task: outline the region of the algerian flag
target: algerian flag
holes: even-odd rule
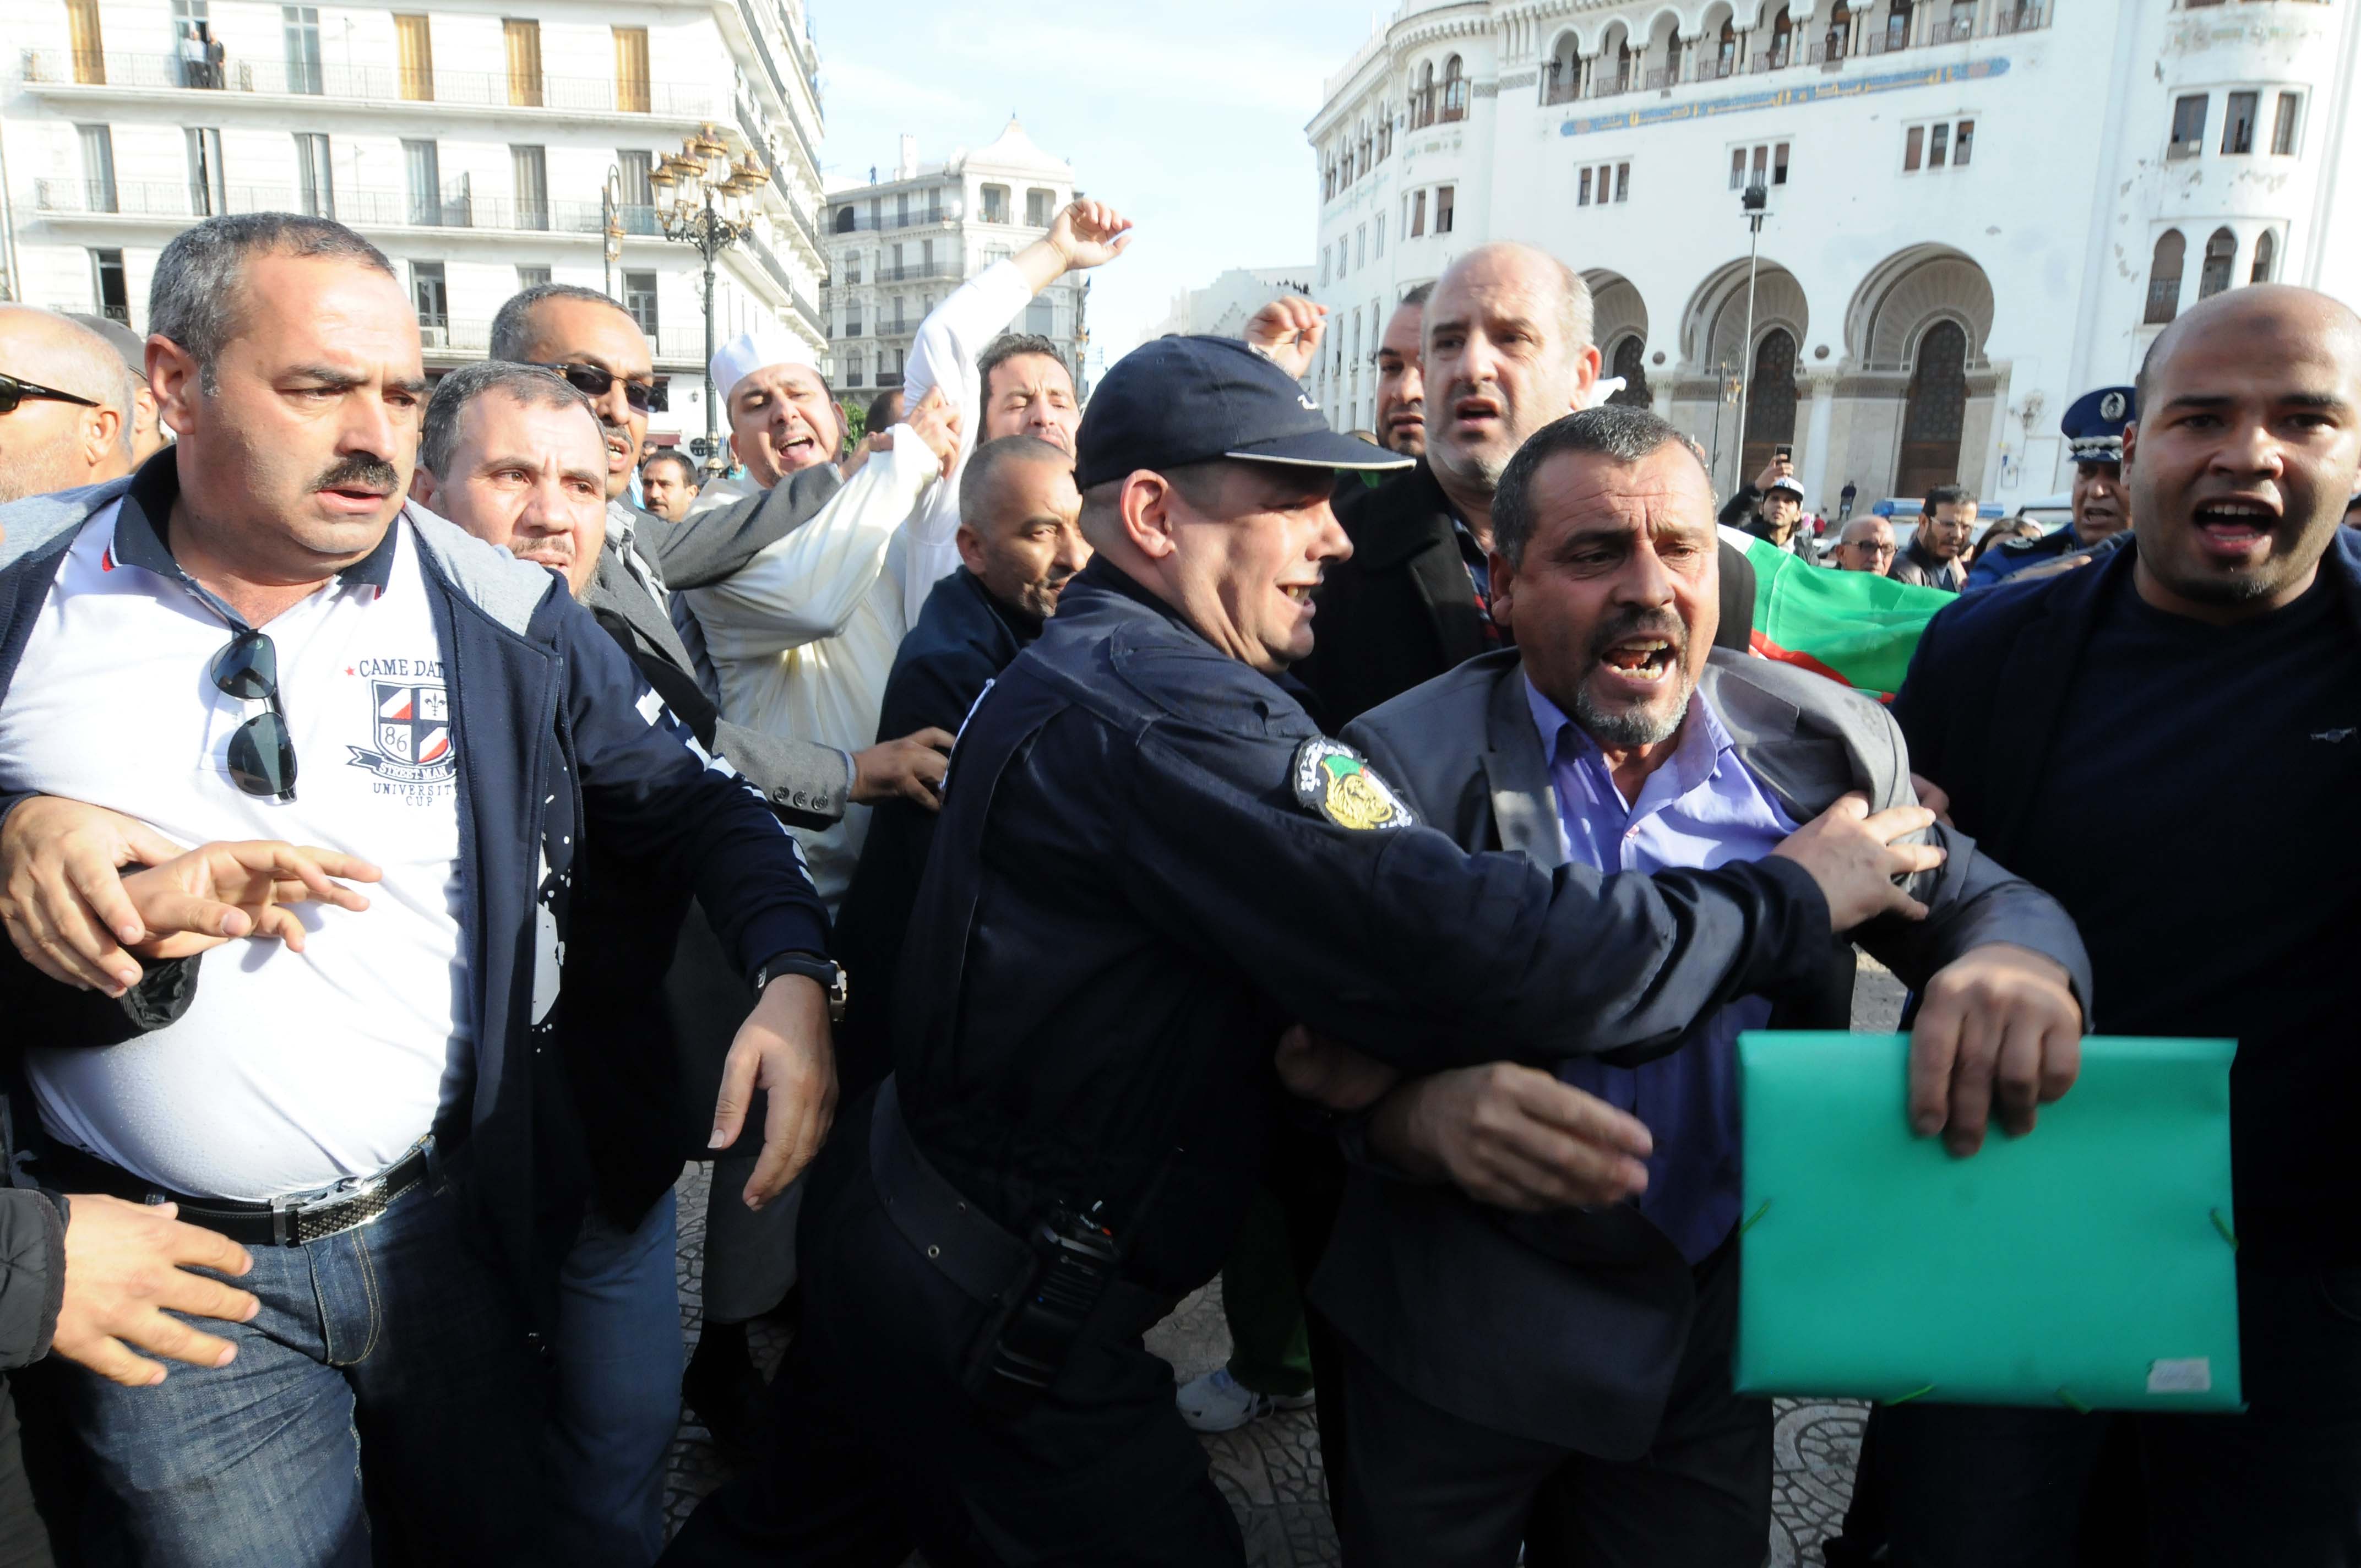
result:
[[[1958,596],[1872,574],[1824,569],[1768,541],[1725,525],[1720,537],[1748,558],[1757,580],[1752,642],[1755,654],[1793,663],[1889,701],[1899,688],[1920,634],[1932,617]]]

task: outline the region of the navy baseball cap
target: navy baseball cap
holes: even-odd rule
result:
[[[1241,340],[1205,335],[1176,335],[1148,342],[1123,357],[1104,374],[1091,398],[1078,433],[1077,486],[1083,490],[1144,469],[1159,471],[1223,458],[1337,469],[1385,470],[1409,467],[1412,460],[1369,443],[1331,431],[1316,402],[1295,380]]]

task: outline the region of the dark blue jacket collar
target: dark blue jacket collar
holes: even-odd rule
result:
[[[180,565],[169,548],[170,518],[181,492],[177,464],[180,449],[176,443],[155,455],[137,471],[118,510],[110,553],[114,561],[145,569],[170,580],[180,582],[238,630],[247,629],[242,617],[189,576]],[[335,575],[341,585],[370,587],[381,594],[390,584],[393,560],[398,547],[397,527],[390,521],[376,547],[366,556]]]

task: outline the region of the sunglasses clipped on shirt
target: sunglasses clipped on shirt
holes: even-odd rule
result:
[[[95,409],[101,405],[94,400],[27,381],[0,372],[0,417],[13,413],[24,401],[38,400],[55,400]]]
[[[601,367],[585,364],[564,362],[549,362],[540,365],[560,375],[567,383],[591,399],[603,398],[620,379],[622,383],[628,404],[636,412],[668,411],[667,390],[661,385],[626,380]]]
[[[280,696],[274,644],[268,634],[251,627],[238,630],[213,663],[212,678],[218,690],[237,699],[266,701],[269,709],[247,719],[232,735],[227,755],[228,772],[242,793],[291,802],[295,798],[296,758]]]

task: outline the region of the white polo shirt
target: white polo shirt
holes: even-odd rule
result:
[[[258,1201],[382,1170],[428,1131],[445,1095],[458,1095],[472,1076],[459,898],[456,751],[443,662],[412,531],[398,518],[381,549],[262,628],[275,644],[282,705],[299,764],[293,802],[243,794],[225,770],[231,734],[263,706],[219,693],[209,672],[234,630],[182,582],[159,545],[175,487],[169,460],[147,467],[125,501],[93,514],[60,565],[0,710],[0,785],[87,801],[136,817],[182,844],[270,838],[358,854],[384,871],[365,912],[304,905],[305,952],[269,940],[236,940],[204,954],[193,1005],[172,1025],[104,1049],[30,1047],[27,1064],[41,1117],[50,1135],[166,1188],[193,1195]]]

